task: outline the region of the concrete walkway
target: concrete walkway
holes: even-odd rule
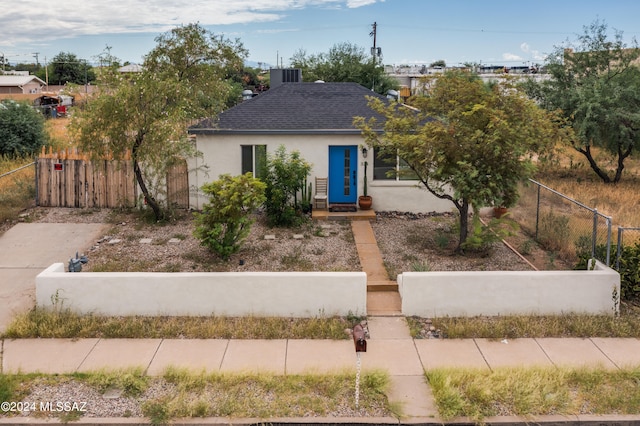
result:
[[[367,273],[367,312],[369,316],[396,316],[401,315],[401,302],[398,290],[397,282],[390,280],[372,228],[369,221],[351,221],[353,235],[363,272]]]

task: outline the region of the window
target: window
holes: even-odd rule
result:
[[[242,174],[249,172],[253,173],[253,176],[257,178],[264,178],[266,175],[266,145],[242,145],[241,150]]]
[[[409,167],[406,162],[399,157],[381,154],[379,154],[377,150],[374,150],[374,171],[373,180],[380,180],[394,181],[403,180],[417,180],[417,176]]]

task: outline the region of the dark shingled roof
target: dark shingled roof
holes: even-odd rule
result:
[[[382,99],[386,98],[356,83],[284,83],[223,112],[216,118],[204,120],[189,128],[189,132],[194,134],[229,133],[360,133],[353,125],[354,116],[375,117],[381,122],[385,120],[371,110],[367,104],[367,96],[374,96]]]

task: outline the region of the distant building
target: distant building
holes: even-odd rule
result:
[[[404,99],[412,95],[419,93],[424,89],[424,84],[420,81],[425,77],[441,74],[448,70],[460,69],[475,72],[484,81],[498,80],[500,78],[506,76],[516,76],[516,78],[532,78],[538,80],[548,79],[549,75],[545,72],[544,68],[539,68],[535,66],[507,66],[479,65],[472,67],[429,67],[425,65],[397,66],[387,65],[385,68],[385,73],[396,80],[400,86],[400,96]]]
[[[117,69],[121,73],[140,73],[143,71],[143,67],[141,65],[135,64],[128,64]]]
[[[0,94],[30,94],[41,93],[46,84],[43,80],[33,75],[0,75]]]

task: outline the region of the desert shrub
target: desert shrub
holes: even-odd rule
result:
[[[305,189],[307,177],[311,170],[311,164],[302,158],[297,150],[287,154],[285,147],[281,145],[274,154],[269,156],[267,162],[267,172],[265,178],[266,187],[265,192],[266,199],[265,207],[268,220],[271,225],[280,226],[290,226],[299,224],[303,215],[297,201],[298,192]]]
[[[258,179],[254,178],[251,173],[235,177],[228,175],[221,175],[219,180],[205,184],[202,189],[209,197],[209,202],[204,205],[202,213],[196,213],[196,227],[194,234],[197,239],[210,250],[225,259],[240,249],[242,243],[249,233],[252,222],[250,214],[262,204],[265,199],[264,194],[265,184]]]
[[[539,225],[538,234],[538,239],[546,249],[554,252],[567,251],[570,246],[570,236],[569,217],[560,214],[556,214],[551,210],[542,214]]]
[[[486,224],[481,222],[478,214],[474,214],[472,221],[472,225],[466,240],[461,246],[464,250],[474,252],[487,252],[491,248],[493,244],[508,236],[511,236],[518,228],[518,224],[505,218],[493,218]]]

